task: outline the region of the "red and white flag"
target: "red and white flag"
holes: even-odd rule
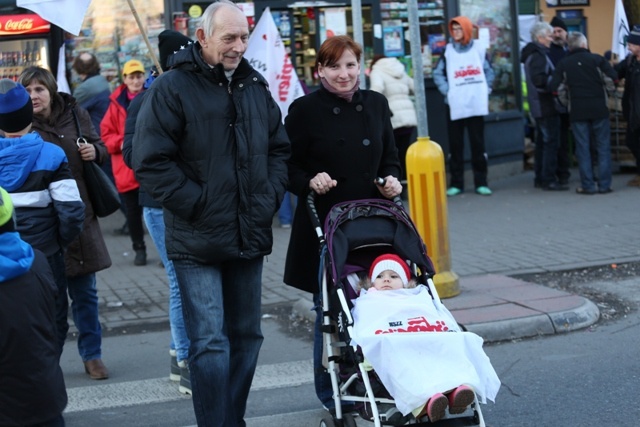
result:
[[[630,31],[629,25],[622,0],[616,0],[615,6],[613,27],[612,48],[612,53],[617,54],[618,58],[623,59],[627,56],[626,39]]]
[[[16,6],[28,9],[34,12],[44,19],[56,25],[66,31],[74,35],[79,36],[85,14],[92,0],[16,0]]]
[[[281,109],[283,119],[287,115],[289,106],[296,98],[304,95],[302,87],[281,38],[269,8],[267,7],[264,11],[249,39],[247,50],[244,55],[251,65],[263,75],[268,83],[271,94]]]

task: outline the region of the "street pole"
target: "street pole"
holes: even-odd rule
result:
[[[362,13],[361,0],[351,0],[352,16],[352,28],[355,41],[364,49],[363,27],[362,22]],[[364,63],[362,63],[360,70],[360,89],[366,89],[366,80]],[[363,55],[364,57],[364,50]]]
[[[407,2],[416,107],[418,139],[407,150],[406,161],[410,214],[419,232],[427,247],[427,252],[434,265],[436,273],[433,280],[440,297],[445,298],[454,296],[460,293],[458,276],[451,270],[451,254],[449,242],[446,190],[446,175],[443,152],[440,146],[429,138],[428,131],[427,111],[423,69],[422,48],[417,0],[408,0]]]

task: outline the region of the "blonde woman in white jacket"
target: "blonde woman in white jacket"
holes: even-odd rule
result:
[[[370,76],[370,89],[379,92],[387,98],[392,115],[391,120],[395,141],[402,166],[402,173],[401,180],[406,181],[406,153],[409,145],[413,142],[412,138],[417,124],[417,117],[414,103],[410,95],[414,95],[414,83],[412,78],[406,73],[404,64],[394,57],[378,56],[372,61]]]

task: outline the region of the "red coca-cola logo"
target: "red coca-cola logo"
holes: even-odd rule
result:
[[[50,23],[39,16],[34,14],[23,14],[19,15],[10,15],[0,16],[0,35],[30,34],[45,33],[50,31]]]
[[[5,30],[15,30],[19,31],[24,30],[29,30],[33,28],[33,19],[23,19],[19,21],[8,20],[5,25]]]

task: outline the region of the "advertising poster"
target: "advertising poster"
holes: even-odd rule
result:
[[[390,57],[397,57],[405,55],[404,42],[404,31],[402,26],[392,26],[383,28],[383,39],[384,55]]]

